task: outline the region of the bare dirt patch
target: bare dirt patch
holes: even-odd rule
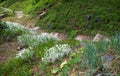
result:
[[[17,42],[6,42],[0,45],[0,63],[3,62],[7,61],[7,60],[12,58],[16,56],[15,55],[17,51],[16,49],[18,46]]]

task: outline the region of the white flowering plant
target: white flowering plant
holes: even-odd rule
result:
[[[29,59],[27,58],[32,58],[32,57],[34,53],[33,49],[30,47],[26,49],[22,49],[21,52],[20,50],[18,54],[16,54],[16,58],[20,58],[24,60]]]
[[[67,44],[57,44],[59,45],[55,45],[55,46],[48,49],[46,49],[46,52],[42,58],[42,61],[46,63],[52,62],[53,63],[60,58],[61,58],[66,55],[67,55],[71,52],[73,52],[73,51],[69,45]]]
[[[31,29],[29,29],[25,27],[24,26],[19,24],[20,23],[16,23],[8,22],[7,20],[6,25],[8,28],[7,28],[5,33],[7,34],[11,34],[15,35],[18,34],[16,35],[23,34],[37,34],[36,31],[35,31]]]
[[[59,40],[59,39],[50,34],[41,33],[43,34],[39,35],[32,35],[26,34],[19,36],[18,37],[19,44],[22,44],[27,45],[32,47],[33,46],[37,45],[41,43],[45,43],[49,41],[50,40]]]

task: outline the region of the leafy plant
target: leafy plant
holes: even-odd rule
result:
[[[72,39],[76,37],[77,36],[77,32],[79,31],[75,30],[75,32],[73,29],[70,34],[70,38],[72,38]]]
[[[5,30],[6,29],[7,29],[6,23],[1,21],[0,19],[0,35],[4,34]]]
[[[51,73],[56,74],[59,70],[60,69],[56,67],[52,69],[51,72]]]
[[[16,69],[21,66],[24,62],[20,59],[18,59],[12,58],[14,59],[10,60],[4,64],[1,65],[0,68],[1,66],[0,71],[0,75],[3,76],[10,72],[11,71],[16,68]]]
[[[14,15],[14,13],[11,9],[0,7],[0,12],[8,16],[10,16]]]

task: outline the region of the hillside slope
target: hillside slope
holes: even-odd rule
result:
[[[30,1],[24,0],[25,1],[20,0],[20,1],[9,4],[8,7],[14,10],[22,10],[27,13],[34,15],[34,17],[37,16],[39,16],[41,12],[45,12],[45,16],[39,19],[38,20],[36,24],[36,25],[41,27],[49,31],[53,31],[64,32],[70,34],[71,31],[77,31],[78,34],[84,34],[95,35],[96,33],[113,34],[119,31],[120,31],[119,24],[120,26],[120,15],[119,17],[120,11],[120,1],[118,0],[99,0],[101,1],[90,0],[84,1],[86,0],[68,0],[70,1],[64,0],[60,1],[62,0],[57,1],[53,0],[36,0],[36,2],[33,0],[28,0]],[[4,6],[5,2],[1,4]]]

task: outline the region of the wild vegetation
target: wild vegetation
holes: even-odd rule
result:
[[[14,17],[15,15],[14,11],[22,11],[26,14],[30,15],[33,18],[37,18],[36,24],[34,25],[38,26],[46,31],[47,32],[44,32],[40,33],[32,28],[28,28],[18,23],[15,23],[3,20],[0,20],[0,47],[5,43],[17,42],[17,44],[24,48],[19,48],[18,52],[12,55],[15,55],[11,58],[3,62],[0,62],[0,76],[119,76],[120,74],[120,30],[119,26],[120,22],[120,15],[119,17],[120,11],[120,1],[118,0],[102,0],[98,1],[92,0],[5,0],[7,1],[0,0],[0,14],[6,14],[9,21],[11,19],[8,17]],[[93,41],[92,40],[82,41],[75,40],[75,37],[79,34],[90,35],[92,36],[98,33],[99,33],[106,35],[109,35],[109,40],[105,40]],[[68,35],[68,39],[63,39],[59,38],[56,34],[52,33],[46,33],[48,32],[60,32],[64,33]],[[0,50],[0,54],[1,56],[1,51],[6,51],[4,50]],[[7,10],[6,12],[4,11]]]
[[[61,0],[56,1],[54,0],[34,0],[19,0],[15,2],[11,2],[15,0],[8,2],[9,0],[4,2],[0,5],[3,6],[8,7],[12,9],[13,10],[22,10],[26,13],[33,14],[31,15],[37,16],[41,14],[39,13],[46,12],[45,17],[41,18],[43,19],[38,19],[36,25],[41,27],[47,30],[52,31],[66,32],[64,33],[69,32],[77,30],[77,33],[84,34],[95,35],[96,33],[97,32],[105,34],[112,34],[112,35],[120,31],[119,27],[119,23],[120,17],[119,18],[120,10],[119,8],[120,4],[119,0],[113,0],[105,1],[103,0],[99,1],[91,0],[87,1],[81,0]],[[89,18],[90,16],[90,19],[86,19],[87,17]],[[25,5],[27,4],[28,6]]]

